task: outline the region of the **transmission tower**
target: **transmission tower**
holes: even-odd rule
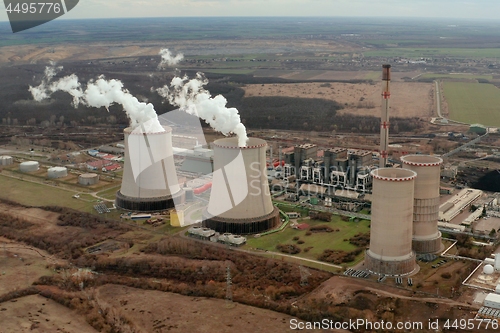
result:
[[[301,277],[300,285],[303,286],[307,286],[308,284],[308,278],[311,274],[308,269],[302,266],[299,266]]]
[[[231,304],[233,300],[232,291],[232,281],[230,268],[229,264],[226,269],[226,304]]]

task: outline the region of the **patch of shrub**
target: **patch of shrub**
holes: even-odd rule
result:
[[[297,246],[293,244],[278,244],[276,247],[280,252],[290,254],[297,254],[301,252],[301,249]]]
[[[309,230],[314,233],[325,232],[332,232],[335,230],[330,227],[326,225],[315,225],[317,226],[310,227],[310,229]]]

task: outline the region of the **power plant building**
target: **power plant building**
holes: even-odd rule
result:
[[[204,213],[203,226],[215,230],[220,233],[247,234],[256,234],[274,228],[280,223],[279,210],[273,206],[269,189],[266,171],[266,141],[256,138],[249,138],[246,147],[239,147],[237,137],[219,139],[213,143],[214,153],[214,169],[212,190],[208,206]]]
[[[129,127],[124,130],[125,138],[125,149],[124,168],[121,188],[117,193],[115,203],[117,207],[127,210],[138,211],[157,211],[169,209],[174,207],[174,199],[184,201],[184,194],[178,183],[173,157],[172,138],[172,131],[170,127],[164,125],[164,131],[147,133],[138,128],[134,129]]]
[[[174,153],[175,155],[184,157],[180,170],[186,172],[192,173],[207,174],[211,174],[213,170],[213,150],[207,149],[200,147],[196,147],[192,150],[184,149],[178,149],[178,152],[174,147]]]
[[[370,229],[370,245],[365,256],[365,265],[372,273],[383,275],[407,275],[413,273],[418,267],[415,260],[415,254],[412,250],[412,235],[414,192],[414,185],[417,174],[413,170],[394,168],[381,168],[371,171],[373,179],[372,214]]]
[[[439,208],[440,204],[440,167],[443,161],[440,157],[425,155],[407,155],[400,158],[404,167],[417,172],[417,177],[415,181],[413,221],[413,248],[418,254],[436,253],[442,250],[443,246],[441,242],[441,234],[438,229]]]

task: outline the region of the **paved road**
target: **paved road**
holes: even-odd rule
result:
[[[305,258],[286,254],[277,252],[269,251],[265,251],[265,253],[274,255],[279,256],[281,256],[293,258],[297,260],[310,262],[322,265],[336,268],[340,269],[344,268],[342,266],[328,263],[321,261]],[[253,254],[256,254],[256,251],[252,251],[240,249],[237,249],[245,252]]]
[[[441,102],[440,89],[438,81],[434,81],[435,85],[436,99],[436,104],[438,117],[443,118],[442,114],[441,113]]]

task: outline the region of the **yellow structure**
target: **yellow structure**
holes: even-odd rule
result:
[[[184,226],[184,211],[182,210],[171,210],[170,214],[170,218],[171,226],[176,227],[180,227]]]

